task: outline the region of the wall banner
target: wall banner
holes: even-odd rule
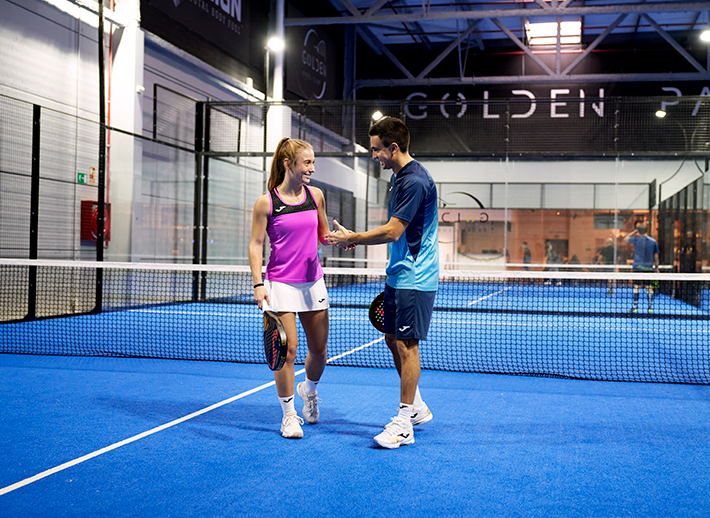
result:
[[[234,57],[246,61],[245,57],[249,54],[250,37],[249,30],[249,0],[143,0],[176,21],[189,30],[196,33]]]
[[[286,83],[285,88],[295,94],[301,99],[312,100],[331,100],[336,99],[336,61],[339,50],[333,41],[321,30],[317,27],[297,27],[287,27],[286,37],[287,43],[287,57],[285,61],[286,75]]]

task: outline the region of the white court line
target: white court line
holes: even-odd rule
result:
[[[129,438],[60,465],[1,489],[0,490],[0,495],[3,495],[64,470],[141,439],[182,423],[233,402],[258,392],[271,386],[275,385],[275,381],[271,381],[225,400],[175,420]],[[360,346],[341,354],[327,360],[328,363],[363,349],[384,340],[384,336],[376,340]],[[305,373],[305,367],[294,373],[295,376]]]
[[[207,311],[202,312],[198,311],[155,310],[141,309],[132,309],[127,311],[130,312],[160,314],[191,315],[202,316],[213,316],[242,317],[247,316],[245,317],[263,318],[263,315],[259,313],[227,313]]]
[[[512,288],[512,286],[510,286],[491,294],[482,297],[478,299],[472,301],[467,304],[467,306],[470,306],[477,303],[497,295]]]

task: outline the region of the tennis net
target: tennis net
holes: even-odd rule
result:
[[[421,367],[429,369],[604,380],[710,384],[710,274],[644,274],[601,272],[538,272],[518,271],[480,272],[445,270],[441,276],[428,338],[420,344]],[[252,277],[247,266],[187,265],[0,259],[0,353],[161,358],[252,363],[263,363],[262,316],[253,299]],[[394,364],[382,334],[369,325],[368,304],[385,287],[383,269],[325,268],[325,277],[331,304],[328,355],[332,364],[391,368]],[[296,363],[305,362],[305,337],[299,325],[299,348]]]

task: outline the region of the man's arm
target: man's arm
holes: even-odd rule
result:
[[[326,235],[326,240],[330,243],[338,247],[346,247],[352,245],[371,245],[382,244],[397,241],[405,231],[409,223],[393,216],[386,224],[369,231],[356,233],[349,230],[341,226],[335,219],[332,223],[336,226],[336,230]]]
[[[624,241],[625,243],[629,243],[629,238],[639,234],[638,229],[634,229],[633,231],[628,234],[624,237]]]

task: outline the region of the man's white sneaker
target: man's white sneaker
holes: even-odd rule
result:
[[[397,416],[392,418],[390,423],[386,425],[384,431],[378,435],[374,437],[374,442],[384,448],[390,449],[397,448],[401,445],[414,444],[414,434],[411,422],[408,422]]]
[[[411,417],[411,421],[412,425],[420,425],[428,422],[433,419],[433,415],[426,405],[422,409],[414,409]]]
[[[301,427],[303,420],[298,416],[296,412],[290,412],[283,416],[281,427],[281,433],[283,437],[288,438],[298,439],[303,437],[303,431]]]
[[[318,404],[321,400],[317,396],[317,392],[310,394],[306,394],[305,386],[305,382],[300,382],[297,386],[297,392],[300,398],[304,400],[303,415],[305,420],[311,424],[316,424],[319,419],[319,411]]]

